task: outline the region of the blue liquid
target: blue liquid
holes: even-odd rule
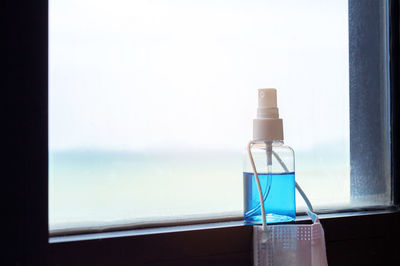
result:
[[[274,223],[289,222],[294,220],[296,216],[295,205],[295,175],[294,171],[289,173],[270,174],[262,173],[258,173],[264,199],[264,204],[267,222],[268,223]],[[262,222],[261,209],[257,184],[253,173],[243,172],[244,184],[244,218],[246,224],[261,224]]]

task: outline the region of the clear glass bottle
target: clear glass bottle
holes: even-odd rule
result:
[[[295,201],[295,159],[293,149],[284,144],[282,140],[275,140],[273,141],[256,141],[251,150],[261,186],[267,223],[289,222],[294,220],[296,216]],[[247,224],[261,224],[262,222],[260,198],[250,159],[247,151],[246,151],[243,174],[244,192],[244,219]]]
[[[279,111],[277,105],[277,94],[276,89],[258,89],[258,99],[257,118],[253,120],[253,141],[250,142],[245,156],[243,176],[244,182],[244,219],[247,224],[261,224],[263,219],[260,198],[262,196],[267,223],[288,222],[294,220],[296,212],[295,207],[295,160],[293,149],[283,143],[283,122],[279,115]],[[256,178],[254,172],[257,172],[260,183],[262,195],[260,195]],[[252,166],[252,158],[255,162]]]

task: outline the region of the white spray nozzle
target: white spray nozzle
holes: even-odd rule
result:
[[[258,92],[258,101],[257,118],[266,119],[270,118],[273,119],[279,118],[279,112],[277,106],[277,94],[276,89],[270,88],[266,89],[259,89]]]
[[[279,118],[279,111],[277,107],[277,90],[273,88],[264,88],[258,90],[258,99],[257,118],[253,120],[253,139],[266,141],[267,140],[283,140],[283,130],[282,119]]]
[[[277,102],[276,89],[272,88],[269,88],[265,89],[258,89],[258,105],[259,107],[272,108],[276,108],[277,106]]]

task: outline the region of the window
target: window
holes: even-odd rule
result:
[[[386,55],[385,14],[371,22],[380,34],[377,46],[379,65],[377,77],[381,83],[365,87],[357,71],[359,62],[352,52],[357,51],[366,52],[349,40],[348,1],[331,1],[327,3],[311,1],[259,1],[243,3],[204,1],[193,3],[182,1],[115,1],[111,7],[109,1],[50,1],[49,22],[49,216],[50,230],[131,223],[164,222],[179,219],[200,219],[216,217],[240,217],[242,210],[242,152],[251,135],[252,120],[255,116],[256,89],[260,87],[277,87],[281,116],[284,120],[285,142],[296,150],[296,178],[319,212],[391,204],[388,128],[387,82]],[[371,118],[364,117],[369,106],[362,106],[368,94],[371,106],[380,106]],[[376,143],[377,160],[372,160],[367,143]],[[374,172],[364,171],[374,161],[380,165]],[[298,210],[305,208],[302,200],[297,196]],[[378,95],[371,96],[370,91],[376,91]],[[367,184],[361,181],[368,175]]]
[[[7,27],[13,34],[7,37],[7,79],[4,85],[8,111],[5,116],[7,140],[5,146],[8,157],[4,165],[5,197],[5,248],[2,257],[16,265],[107,265],[158,264],[169,265],[219,265],[224,264],[251,265],[251,226],[230,226],[219,224],[211,229],[183,231],[181,227],[175,228],[175,233],[164,233],[130,236],[128,231],[123,237],[103,238],[97,235],[103,241],[93,240],[56,243],[48,244],[47,180],[48,160],[47,151],[47,35],[48,26],[46,1],[30,2],[22,4],[9,1],[6,6]],[[372,215],[368,212],[353,212],[340,218],[321,219],[326,234],[329,265],[344,265],[349,264],[367,265],[372,264],[399,265],[397,253],[399,249],[399,212],[395,210],[387,210]],[[398,159],[398,94],[398,86],[399,10],[398,1],[389,1],[390,7],[390,93],[391,149],[390,158],[392,162],[393,191],[394,205],[399,204]],[[368,39],[379,31],[371,31],[365,25],[366,21],[374,20],[382,10],[382,1],[367,0],[363,1],[350,0],[349,5],[349,18],[350,42],[354,40],[352,28],[363,24],[364,33],[359,36],[358,45],[349,47],[368,47],[367,43],[379,41],[379,38]],[[367,68],[362,68],[365,72],[360,77],[371,80],[379,71]],[[362,54],[366,57],[372,58],[367,49],[357,58],[362,59]],[[95,239],[94,235],[86,235],[86,239]],[[350,67],[355,65],[353,60],[350,55]],[[359,12],[357,18],[351,10]],[[354,80],[350,73],[350,83]]]

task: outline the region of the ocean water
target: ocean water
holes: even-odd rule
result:
[[[272,223],[289,222],[294,220],[296,216],[295,191],[295,175],[294,171],[289,173],[271,173],[273,174],[259,173],[258,175],[264,200],[264,206],[267,219],[267,223]],[[244,193],[244,219],[247,224],[261,224],[262,222],[261,208],[259,194],[255,178],[254,173],[243,172],[243,181],[244,185],[243,189]]]
[[[189,153],[172,153],[165,154],[103,151],[67,151],[50,153],[49,162],[49,217],[50,229],[131,222],[144,222],[188,217],[209,216],[234,213],[241,216],[242,204],[242,184],[241,180],[242,164],[242,158],[241,153],[221,153],[205,154],[193,152]]]
[[[64,151],[49,151],[49,222],[50,230],[79,227],[108,225],[122,223],[146,223],[150,222],[201,217],[225,217],[230,215],[243,216],[243,158],[241,152],[231,151],[219,151],[207,152],[191,151],[183,152],[169,151],[165,153],[95,150],[91,151],[79,150],[68,150]],[[298,152],[296,158],[296,179],[308,196],[315,207],[337,206],[350,203],[350,183],[348,162],[340,157],[335,160],[328,160],[330,156],[323,157],[314,152]],[[306,207],[296,191],[296,209],[300,211]]]

